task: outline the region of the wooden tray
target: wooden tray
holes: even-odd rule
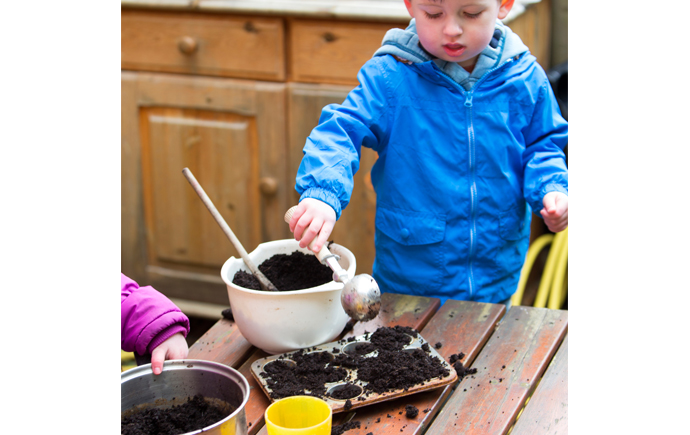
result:
[[[428,356],[437,357],[443,366],[449,371],[449,375],[443,378],[438,377],[417,385],[410,387],[406,390],[400,389],[379,394],[372,391],[368,396],[363,393],[350,399],[351,407],[345,409],[346,399],[338,399],[328,396],[321,396],[330,406],[333,413],[347,411],[364,406],[438,388],[452,383],[457,380],[457,374],[454,368],[429,344]],[[362,343],[368,343],[371,333],[357,337],[324,344],[306,349],[304,353],[327,352],[333,355],[343,352],[347,354]],[[260,376],[264,366],[276,360],[290,360],[290,355],[300,351],[294,351],[282,354],[270,356],[256,361],[251,365],[251,373],[271,402],[277,401],[269,395],[272,391],[264,378]],[[337,382],[325,384],[327,393],[349,382],[362,387],[368,383],[360,380],[348,381],[350,379],[356,379],[357,369],[342,367],[349,372],[345,380]],[[412,341],[402,350],[420,348],[427,341],[418,333],[417,337],[411,337]],[[376,356],[376,351],[363,357]],[[334,348],[340,350],[334,352]]]

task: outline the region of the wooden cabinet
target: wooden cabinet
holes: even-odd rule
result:
[[[378,23],[337,22],[228,14],[212,14],[123,9],[122,20],[122,271],[142,284],[150,284],[178,302],[190,302],[183,310],[191,314],[202,308],[228,306],[226,288],[218,272],[229,256],[239,256],[181,173],[188,166],[248,252],[262,242],[293,237],[282,215],[300,199],[293,187],[305,140],[316,124],[324,105],[341,102],[356,84],[356,72],[378,47],[386,31],[395,25]],[[358,272],[371,272],[374,254],[373,240],[375,197],[368,175],[377,154],[365,149],[352,201],[330,238],[352,250],[358,260]]]
[[[300,199],[293,187],[305,140],[317,123],[324,105],[342,102],[350,90],[357,85],[356,73],[378,48],[388,28],[405,28],[409,21],[408,15],[356,17],[360,12],[344,17],[317,9],[306,13],[295,3],[270,3],[285,10],[268,10],[261,0],[251,4],[257,14],[244,9],[250,3],[220,0],[193,2],[185,6],[172,0],[123,0],[121,15],[122,118],[121,271],[144,285],[150,284],[176,301],[187,314],[217,317],[228,302],[226,288],[219,274],[222,263],[231,256],[239,256],[182,174],[182,168],[189,167],[248,252],[262,242],[292,237],[282,215]],[[331,239],[351,249],[357,258],[357,273],[371,273],[374,256],[374,216],[376,200],[369,173],[377,155],[364,148],[351,202],[334,228]],[[508,25],[515,29],[546,68],[549,0],[543,0]],[[392,7],[393,1],[374,2],[366,12],[375,14]],[[323,7],[353,8],[346,2],[324,2]]]
[[[143,283],[152,284],[171,297],[227,305],[225,286],[219,276],[220,267],[231,256],[239,256],[182,174],[182,169],[188,166],[246,249],[252,250],[261,242],[289,237],[290,233],[282,218],[287,207],[290,187],[287,181],[286,142],[285,84],[243,80],[161,74],[122,72],[122,122],[123,126],[122,159],[122,269]]]

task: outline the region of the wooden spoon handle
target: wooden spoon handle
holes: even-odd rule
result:
[[[243,260],[252,273],[259,281],[263,290],[277,291],[277,289],[259,269],[255,265],[249,258],[247,252],[223,218],[194,176],[188,168],[184,168],[182,172],[185,177],[200,198],[211,214],[240,255]]]

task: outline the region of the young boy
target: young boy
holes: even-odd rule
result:
[[[567,142],[567,124],[561,114],[545,73],[516,34],[500,22],[511,10],[514,0],[404,0],[412,19],[406,30],[394,29],[388,31],[379,50],[359,71],[359,83],[342,104],[325,106],[318,125],[307,139],[295,186],[301,196],[300,203],[291,220],[290,228],[303,248],[315,239],[312,249],[318,253],[350,199],[354,174],[358,169],[361,146],[370,147],[379,154],[370,176],[377,195],[374,276],[382,291],[460,300],[506,302],[516,289],[528,245],[532,209],[539,212],[552,232],[567,228],[568,178],[563,149]]]

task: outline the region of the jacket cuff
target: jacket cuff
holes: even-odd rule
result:
[[[308,189],[303,192],[300,198],[300,202],[306,198],[311,198],[319,200],[329,205],[334,209],[336,216],[336,221],[340,218],[342,210],[340,205],[340,201],[336,195],[330,191],[317,187],[313,187]]]
[[[185,338],[188,333],[188,328],[180,324],[174,324],[165,329],[156,335],[151,341],[148,346],[147,351],[150,355],[153,351],[153,350],[166,340],[172,336],[177,333],[182,333]]]

